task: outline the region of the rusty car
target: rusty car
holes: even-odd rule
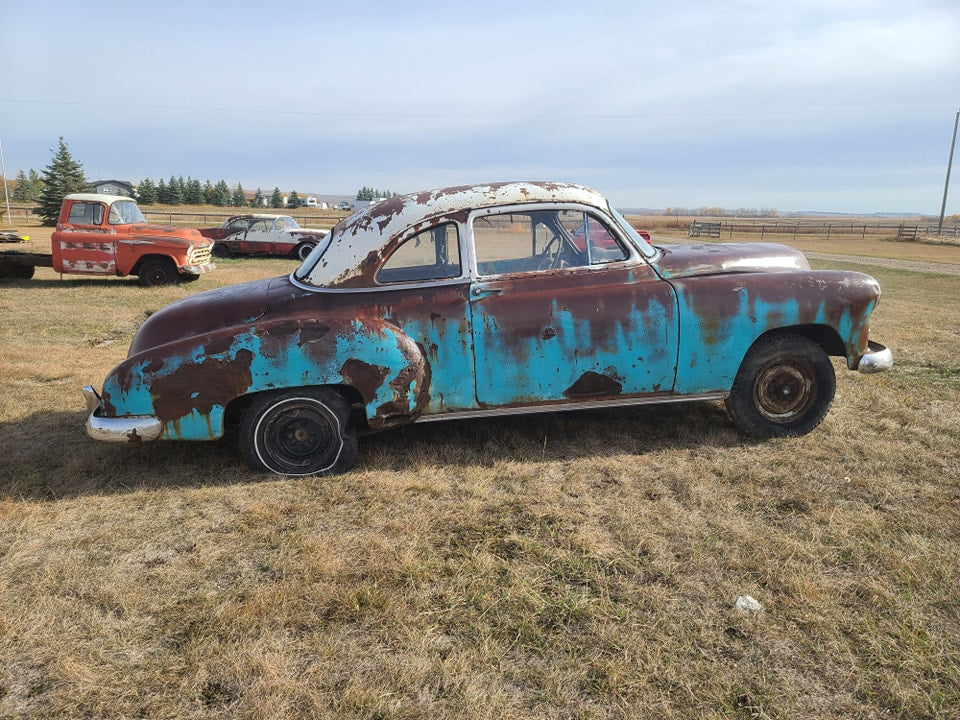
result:
[[[236,428],[241,452],[252,469],[293,476],[335,474],[352,468],[358,451],[358,435],[415,422],[649,403],[723,400],[735,427],[747,435],[763,438],[806,434],[821,424],[835,395],[835,371],[831,356],[843,358],[848,369],[870,374],[892,366],[891,351],[869,338],[869,321],[881,291],[869,275],[851,271],[812,270],[802,252],[770,243],[653,246],[596,191],[571,183],[512,182],[447,188],[394,197],[344,218],[291,274],[191,295],[151,315],[136,333],[127,357],[105,378],[101,393],[86,385],[88,434],[101,441],[213,440]]]
[[[214,242],[212,253],[214,257],[223,258],[245,255],[272,255],[304,259],[329,231],[325,230],[300,227],[295,218],[285,215],[257,214],[242,214],[228,218],[217,228],[200,228],[199,233]]]

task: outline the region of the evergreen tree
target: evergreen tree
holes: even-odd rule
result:
[[[21,170],[17,173],[15,180],[16,184],[11,193],[11,198],[18,202],[24,202],[30,200],[28,196],[30,189],[29,181],[25,172]]]
[[[182,187],[179,181],[172,175],[167,186],[167,197],[166,204],[175,205],[181,205],[183,202],[183,196]]]
[[[203,191],[204,197],[204,202],[209,205],[216,204],[214,203],[215,197],[215,189],[211,182],[207,180],[204,185]]]
[[[293,208],[299,207],[300,201],[299,196],[295,190],[290,193],[288,200],[288,207]]]
[[[43,187],[43,182],[36,170],[30,168],[28,176],[29,187],[28,196],[28,200],[36,200],[39,196]]]
[[[199,180],[188,177],[185,188],[183,202],[188,205],[202,205],[205,201],[204,189]]]
[[[43,187],[39,195],[39,207],[33,209],[42,219],[42,224],[46,226],[54,226],[57,222],[63,198],[70,193],[82,192],[88,190],[89,186],[81,165],[73,159],[62,136],[58,140],[58,148],[50,164],[44,169],[42,179]]]
[[[167,204],[169,200],[169,191],[165,181],[161,178],[157,185],[157,201],[163,204]]]
[[[229,187],[222,178],[215,186],[214,189],[212,204],[218,207],[229,206],[231,199],[231,193]]]
[[[246,207],[248,203],[247,202],[246,194],[239,182],[232,195],[232,206],[237,207]]]
[[[150,178],[145,178],[138,184],[137,193],[138,202],[144,205],[148,205],[156,203],[158,199],[158,192],[157,187]]]
[[[252,201],[252,205],[255,207],[259,207],[263,206],[264,202],[264,196],[263,196],[260,188],[258,187]]]
[[[276,209],[283,207],[283,198],[279,188],[275,187],[270,199],[270,207]]]

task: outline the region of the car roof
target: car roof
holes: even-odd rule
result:
[[[580,204],[606,210],[608,206],[604,197],[595,190],[577,184],[537,181],[517,181],[450,187],[396,196],[374,205],[360,209],[339,223],[330,233],[330,244],[321,261],[314,266],[306,278],[311,284],[324,287],[347,287],[367,284],[362,277],[365,271],[392,250],[398,235],[409,228],[416,230],[443,219],[462,220],[469,211],[499,206],[555,202]]]
[[[88,202],[100,202],[108,204],[122,200],[135,202],[134,198],[126,196],[94,193],[73,193],[65,196],[64,200],[72,200]]]

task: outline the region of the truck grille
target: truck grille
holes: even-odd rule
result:
[[[205,246],[195,246],[188,252],[188,260],[190,265],[199,265],[209,263],[211,260],[211,247],[207,245]]]

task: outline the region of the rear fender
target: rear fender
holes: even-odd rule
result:
[[[225,411],[231,400],[264,391],[302,386],[345,385],[354,389],[363,402],[369,427],[375,430],[412,420],[421,412],[429,396],[430,369],[423,352],[404,332],[377,319],[351,318],[328,318],[322,321],[303,317],[256,324],[238,333],[236,327],[150,349],[127,359],[111,372],[103,386],[103,411],[110,416],[153,415],[163,423],[163,439],[210,439],[223,436]]]

